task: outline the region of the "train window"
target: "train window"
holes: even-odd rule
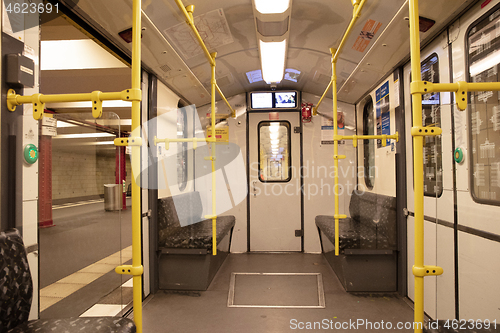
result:
[[[374,185],[375,179],[375,140],[364,140],[363,144],[364,158],[364,177],[366,186],[370,189],[372,189]],[[369,102],[368,100],[363,109],[363,135],[374,135],[374,113],[373,102],[371,97],[369,97]]]
[[[291,142],[290,127],[290,123],[286,121],[264,121],[259,123],[258,128],[258,144],[259,152],[258,156],[259,178],[260,182],[288,182],[291,178],[291,161],[290,148]]]
[[[182,191],[186,188],[187,184],[188,173],[187,166],[188,153],[187,146],[187,142],[177,142],[177,170],[178,186],[180,191]],[[177,111],[177,138],[187,138],[188,131],[187,120],[187,114],[185,108],[179,108]]]
[[[443,191],[442,174],[442,141],[441,136],[430,136],[425,137],[423,150],[424,160],[424,196],[440,197]],[[432,126],[441,127],[441,122],[440,93],[430,93],[422,95],[422,120],[423,126]],[[422,80],[434,83],[439,83],[439,62],[437,54],[432,54],[421,63],[421,74]]]
[[[471,195],[475,201],[488,204],[500,205],[500,155],[497,151],[500,144],[500,93],[489,91],[485,92],[470,92],[470,106],[468,114],[469,127],[469,143]],[[487,16],[470,29],[468,35],[468,48],[469,82],[495,82],[500,81],[498,71],[500,67],[500,9],[494,13]]]

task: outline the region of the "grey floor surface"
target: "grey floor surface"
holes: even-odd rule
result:
[[[413,332],[412,329],[395,330],[398,322],[412,322],[413,312],[404,300],[395,295],[389,294],[382,295],[370,294],[353,295],[345,292],[334,273],[322,255],[314,254],[288,253],[290,254],[230,254],[215,277],[208,290],[199,294],[193,293],[181,294],[157,292],[144,307],[143,318],[143,331],[149,333],[176,332],[222,332],[294,332],[299,331],[322,332],[327,331],[380,332],[391,331],[386,327],[389,321],[393,326],[393,331]],[[280,309],[258,308],[227,308],[229,284],[232,272],[243,272],[322,273],[326,304],[325,309]],[[383,321],[385,329],[375,329]],[[343,323],[345,329],[334,329]],[[323,328],[316,324],[316,330],[313,322],[319,322]],[[307,329],[308,322],[312,329]],[[361,324],[353,327],[352,323]]]

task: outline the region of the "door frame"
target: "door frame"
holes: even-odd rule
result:
[[[300,126],[300,136],[299,140],[300,144],[299,149],[299,175],[300,179],[299,182],[301,190],[300,193],[300,204],[301,248],[300,253],[304,253],[304,189],[303,166],[303,124],[300,115],[300,110],[287,111],[283,110],[269,109],[258,111],[250,110],[249,106],[248,93],[247,95],[246,125],[246,166],[247,186],[250,190],[250,127],[249,123],[250,113],[265,113],[269,114],[271,112],[298,113]],[[250,246],[251,237],[250,234],[251,223],[250,204],[250,191],[248,191],[247,196],[247,252],[259,252],[257,251],[251,251]],[[291,134],[294,134],[296,129],[294,126],[291,126]],[[301,103],[301,94],[298,99]]]

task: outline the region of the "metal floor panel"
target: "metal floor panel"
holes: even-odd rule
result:
[[[228,298],[228,307],[261,308],[325,308],[325,302],[322,277],[321,273],[236,273],[232,272]]]

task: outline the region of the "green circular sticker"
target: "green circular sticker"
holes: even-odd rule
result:
[[[464,156],[462,148],[459,147],[455,149],[454,154],[454,158],[455,162],[460,163],[463,161]]]
[[[38,158],[38,151],[37,147],[33,144],[29,144],[24,147],[24,156],[25,160],[28,164],[32,164],[36,162]]]

